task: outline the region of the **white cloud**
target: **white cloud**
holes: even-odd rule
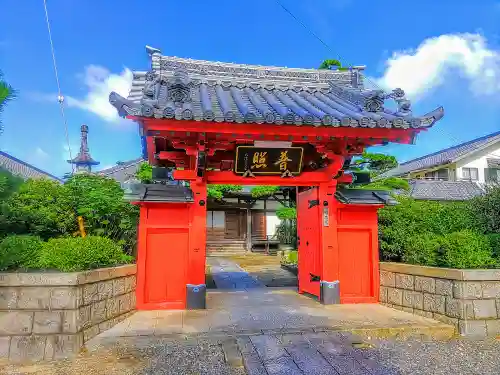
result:
[[[38,146],[35,150],[34,155],[35,158],[40,160],[44,160],[49,158],[50,157],[48,153],[41,148],[39,147]]]
[[[72,96],[66,96],[66,103],[71,107],[77,107],[92,112],[108,122],[119,122],[121,118],[119,117],[116,109],[108,102],[109,94],[114,91],[123,96],[127,96],[131,86],[133,74],[127,67],[119,74],[112,73],[107,69],[101,66],[91,65],[86,67],[84,73],[80,76],[86,88],[87,92],[84,98],[79,99]]]
[[[378,79],[378,84],[386,88],[393,88],[400,87],[413,99],[423,97],[434,89],[448,82],[452,82],[456,78],[462,78],[468,80],[471,91],[475,94],[480,95],[494,94],[500,92],[500,51],[489,48],[486,38],[479,34],[470,34],[446,34],[424,40],[416,49],[394,52],[384,65],[386,69],[382,78]]]

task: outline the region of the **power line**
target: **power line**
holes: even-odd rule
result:
[[[342,62],[342,59],[338,53],[334,52],[334,50],[330,47],[331,46],[327,43],[320,37],[309,27],[300,19],[292,12],[279,0],[275,0],[278,5],[295,20],[315,38],[327,48],[331,52],[335,55],[338,56],[338,60]],[[380,86],[375,82],[368,78],[367,76],[363,75],[364,79],[369,82],[373,84],[377,89],[380,89]],[[347,64],[352,66],[354,64]]]
[[[51,30],[46,0],[43,0],[44,8],[45,12],[45,16],[49,39],[54,69],[55,75],[58,91],[58,101],[60,105],[61,115],[63,120],[65,132],[65,136],[68,148],[70,160],[73,160],[72,155],[68,132],[68,127],[67,120],[65,115],[64,106],[64,97],[62,94],[61,90],[59,77],[56,60],[54,47]],[[74,166],[75,165],[71,164],[72,171],[74,174]]]

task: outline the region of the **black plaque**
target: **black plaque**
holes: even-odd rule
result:
[[[281,175],[287,172],[294,175],[301,174],[303,151],[303,147],[273,148],[268,148],[248,146],[238,146],[236,151],[235,174],[246,174],[249,170],[252,174],[271,175]]]

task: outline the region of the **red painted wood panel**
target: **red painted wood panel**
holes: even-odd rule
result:
[[[147,245],[145,281],[145,304],[166,302],[173,303],[185,304],[186,292],[186,285],[187,257],[189,246],[189,237],[187,231],[180,231],[156,230],[150,231],[147,235]]]
[[[339,276],[340,282],[341,298],[354,297],[373,297],[372,278],[373,273],[372,264],[372,234],[370,228],[360,228],[358,229],[338,229],[339,256]]]

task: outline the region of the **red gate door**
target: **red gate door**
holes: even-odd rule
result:
[[[299,293],[305,292],[318,297],[320,296],[320,282],[321,276],[320,253],[321,245],[320,236],[321,230],[319,196],[319,188],[313,188],[298,194],[297,214],[298,234],[299,243],[298,248],[298,267],[299,273],[298,275]]]

